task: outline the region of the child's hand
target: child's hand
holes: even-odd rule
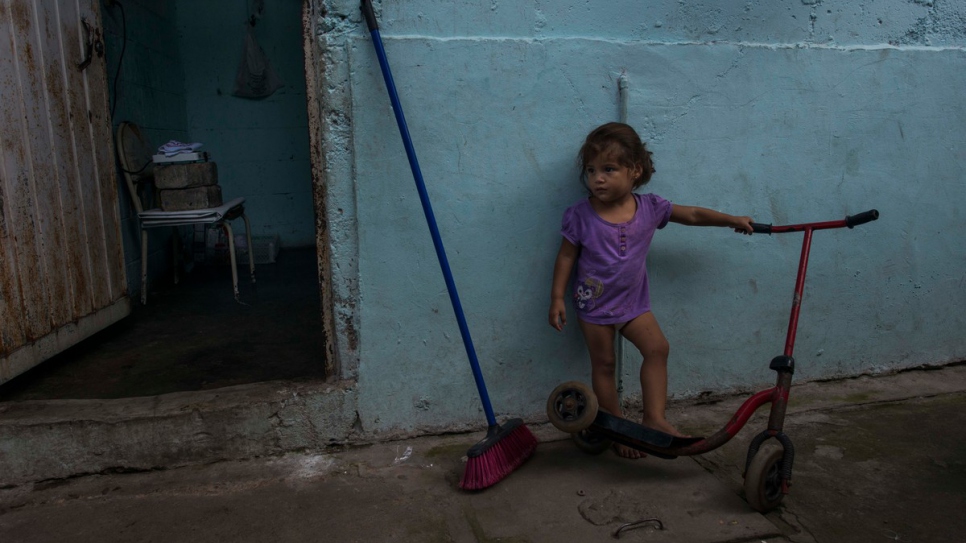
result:
[[[753,217],[743,216],[739,217],[735,216],[733,226],[736,233],[740,233],[750,235],[753,233],[752,222],[753,224]]]
[[[566,323],[567,319],[566,312],[566,307],[564,301],[561,299],[552,301],[549,313],[549,322],[552,327],[559,331],[561,331]]]

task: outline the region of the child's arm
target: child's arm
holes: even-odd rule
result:
[[[550,325],[560,332],[566,323],[566,305],[564,300],[567,283],[571,273],[578,254],[578,248],[564,237],[561,243],[554,265],[549,316]]]
[[[672,209],[670,217],[671,222],[692,226],[711,226],[730,227],[741,233],[749,234],[753,232],[751,224],[753,219],[747,216],[735,216],[700,207],[672,204]]]

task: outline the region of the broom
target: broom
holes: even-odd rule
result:
[[[376,52],[398,126],[405,148],[445,281],[486,416],[488,427],[486,437],[468,450],[465,471],[459,485],[463,490],[480,490],[495,484],[504,478],[531,456],[537,445],[536,439],[520,418],[511,419],[501,426],[496,421],[467,325],[426,189],[383,46],[371,0],[362,0],[361,6]]]

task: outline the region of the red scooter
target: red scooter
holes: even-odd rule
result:
[[[739,432],[758,408],[767,403],[771,404],[768,428],[755,437],[750,444],[746,462],[744,489],[747,501],[757,511],[766,512],[778,506],[791,485],[794,448],[790,438],[782,431],[794,367],[793,351],[813,231],[857,226],[878,219],[878,210],[871,210],[834,221],[775,226],[753,222],[753,232],[770,234],[805,232],[783,355],[772,358],[769,368],[778,372],[776,387],[755,393],[744,402],[726,425],[709,437],[676,437],[611,414],[599,409],[597,399],[590,387],[575,380],[562,384],[551,393],[547,403],[547,413],[551,423],[560,430],[571,433],[574,441],[584,451],[595,454],[606,451],[613,441],[664,459],[703,454],[724,445]],[[764,441],[775,438],[782,447],[758,454]]]

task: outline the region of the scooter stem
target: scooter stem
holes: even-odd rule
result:
[[[793,300],[784,350],[784,355],[789,358],[793,357],[793,353],[800,311],[803,295],[804,287],[812,236],[813,232],[812,228],[805,228],[801,255],[798,270]]]

